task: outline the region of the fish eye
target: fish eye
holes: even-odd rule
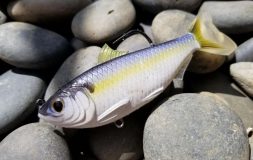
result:
[[[61,100],[57,99],[55,102],[54,101],[52,106],[55,111],[59,113],[63,110],[63,102]]]

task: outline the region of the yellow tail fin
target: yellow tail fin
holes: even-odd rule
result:
[[[237,46],[234,41],[224,34],[217,29],[213,23],[211,17],[207,16],[206,14],[202,14],[202,15],[197,17],[192,28],[191,27],[191,32],[193,33],[200,44],[201,48],[200,51],[202,51],[206,53],[216,54],[219,55],[223,55],[228,56],[232,54],[237,47]]]

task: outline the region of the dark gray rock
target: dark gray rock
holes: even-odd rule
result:
[[[238,62],[240,63],[235,63],[230,66],[230,73],[234,80],[247,92],[249,96],[253,97],[253,62]]]
[[[205,160],[215,159],[246,160],[249,158],[249,145],[246,131],[240,118],[221,101],[215,99],[210,96],[195,94],[181,94],[172,97],[156,109],[149,117],[145,125],[143,143],[144,141],[144,155],[146,160],[183,160],[181,159],[194,160],[198,159]]]
[[[95,128],[90,130],[88,134],[88,139],[90,148],[93,153],[97,159],[102,160],[139,160],[141,159],[143,155],[142,144],[143,130],[144,124],[142,120],[138,119],[136,115],[132,115],[124,118],[124,127],[119,129],[113,124],[112,124],[102,127]]]
[[[190,92],[201,92],[205,91],[214,93],[222,99],[228,104],[227,106],[239,115],[243,122],[245,127],[248,128],[253,128],[253,101],[248,97],[233,83],[232,84],[231,78],[226,76],[223,74],[219,72],[215,72],[211,74],[206,74],[205,76],[201,75],[195,75],[193,74],[189,76],[186,76],[185,83],[185,87],[189,89],[187,90]]]
[[[6,16],[0,9],[0,24],[3,24],[6,20]]]
[[[83,41],[91,43],[103,43],[106,41],[111,40],[116,37],[122,34],[129,29],[132,25],[135,19],[135,9],[131,1],[127,0],[100,0],[93,3],[79,12],[74,18],[72,24],[72,31],[76,37]]]
[[[17,67],[26,68],[37,69],[49,67],[58,63],[62,60],[71,52],[71,48],[69,44],[65,38],[51,31],[32,25],[27,23],[17,22],[11,22],[0,25],[0,58],[4,61],[8,63]]]
[[[152,32],[156,43],[161,43],[170,40],[174,39],[185,34],[189,32],[189,29],[192,24],[192,23],[195,18],[196,17],[192,14],[188,13],[184,11],[178,10],[167,10],[160,13],[153,19],[152,26]]]
[[[193,11],[201,4],[202,0],[194,0],[186,1],[188,0],[183,1],[177,0],[155,0],[157,1],[149,0],[133,0],[135,3],[144,9],[152,13],[158,13],[161,11],[168,9],[177,9],[189,11]]]
[[[250,39],[238,46],[238,47],[235,51],[235,57],[237,62],[253,62],[253,38]]]
[[[0,150],[1,160],[14,160],[12,159],[19,160],[69,160],[71,159],[68,147],[65,141],[61,136],[61,133],[56,130],[52,127],[48,125],[40,123],[32,123],[21,127],[9,134],[0,144]]]
[[[70,1],[66,0],[35,0],[37,1],[29,0],[17,0],[10,3],[9,2],[8,9],[8,13],[14,20],[27,22],[38,23],[61,21],[66,20],[66,18],[70,18],[72,16],[80,10],[92,2],[91,0],[74,0]]]
[[[133,35],[129,37],[122,42],[121,42],[117,48],[117,50],[122,51],[126,51],[131,52],[139,50],[145,48],[149,47],[150,45],[146,38],[142,35],[140,34],[136,34],[134,35]]]
[[[71,43],[72,48],[76,51],[83,48],[87,47],[87,44],[80,40],[76,38],[73,38],[70,43]]]
[[[215,25],[221,30],[226,33],[230,33],[235,34],[245,33],[253,31],[253,1],[224,1],[220,2],[214,1],[215,2],[210,1],[208,2],[204,2],[201,7],[199,11],[199,15],[200,14],[204,12],[212,16]]]
[[[97,65],[98,56],[100,52],[101,48],[96,46],[93,46],[82,49],[81,49],[72,54],[62,65],[57,72],[51,81],[46,91],[45,98],[46,99],[47,99],[51,96],[62,86],[68,82],[84,72],[94,66]]]
[[[44,81],[40,78],[37,77],[32,74],[23,71],[13,70],[9,70],[0,76],[0,130],[0,134],[7,132],[15,127],[32,112],[36,108],[35,103],[37,99],[41,97],[46,87]]]

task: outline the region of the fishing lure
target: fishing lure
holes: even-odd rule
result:
[[[60,89],[46,102],[40,107],[38,116],[42,119],[58,126],[69,128],[88,128],[102,126],[116,121],[128,115],[146,104],[162,93],[177,75],[181,75],[181,78],[191,59],[194,52],[198,50],[208,53],[226,56],[231,54],[236,49],[236,44],[228,37],[219,31],[213,24],[210,18],[203,16],[196,19],[190,33],[176,39],[131,53],[125,54],[125,52],[111,50],[106,44],[103,48],[99,57],[100,64],[83,73],[65,85]]]

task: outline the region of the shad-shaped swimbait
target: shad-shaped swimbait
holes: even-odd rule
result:
[[[208,53],[227,56],[231,54],[234,50],[236,46],[232,40],[222,33],[218,31],[209,18],[204,17],[196,19],[191,32],[177,39],[117,57],[115,56],[121,52],[111,52],[111,55],[104,55],[105,51],[100,54],[100,61],[106,61],[98,65],[85,72],[68,83],[59,90],[45,103],[39,108],[39,117],[51,123],[62,127],[73,128],[87,128],[101,126],[118,120],[128,115],[138,109],[152,100],[165,90],[165,89],[179,73],[182,69],[182,67],[187,65],[191,59],[193,53],[198,50]]]

